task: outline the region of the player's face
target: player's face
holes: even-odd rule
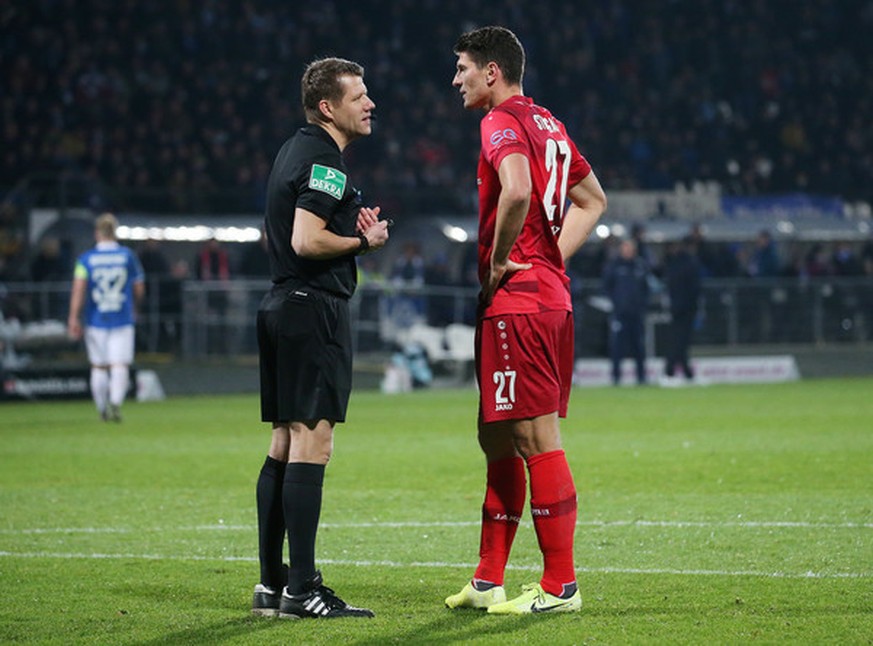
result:
[[[487,67],[480,68],[465,52],[460,52],[458,56],[455,75],[452,84],[459,89],[465,109],[488,108],[490,90],[487,80]]]
[[[368,96],[366,87],[361,77],[347,75],[340,78],[340,82],[344,89],[344,94],[340,102],[331,106],[334,124],[339,131],[350,141],[359,137],[371,134],[372,130],[371,122],[372,114],[375,104]]]

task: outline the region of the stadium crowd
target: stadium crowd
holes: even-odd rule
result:
[[[866,40],[873,23],[873,2],[690,0],[648,3],[625,0],[590,5],[566,2],[394,0],[300,4],[276,0],[234,1],[35,0],[5,5],[0,12],[0,103],[4,144],[0,158],[0,194],[27,177],[63,172],[84,179],[95,208],[188,212],[260,212],[269,165],[280,144],[303,122],[296,79],[307,62],[322,55],[343,55],[366,65],[366,81],[377,106],[376,135],[349,148],[349,161],[366,199],[399,216],[441,212],[475,213],[475,166],[479,115],[465,113],[450,83],[454,70],[452,46],[459,32],[486,23],[508,24],[519,34],[531,55],[525,91],[560,115],[608,189],[672,189],[677,182],[717,181],[726,194],[750,195],[799,191],[872,201],[873,165],[873,49]],[[9,201],[0,212],[0,251],[12,257],[19,242],[10,232],[17,212]]]
[[[320,55],[343,55],[365,63],[370,94],[377,103],[378,135],[354,150],[364,189],[374,194],[420,195],[420,200],[398,204],[418,211],[467,206],[472,197],[477,116],[464,115],[450,83],[453,72],[452,45],[459,31],[490,22],[512,26],[532,53],[525,90],[561,115],[609,188],[671,189],[677,181],[716,180],[730,193],[747,194],[804,191],[871,200],[873,168],[873,52],[866,38],[873,24],[873,4],[866,0],[741,2],[734,0],[673,0],[664,4],[618,0],[608,3],[395,0],[305,4],[268,0],[237,2],[231,0],[140,2],[129,0],[38,0],[7,5],[1,12],[0,75],[4,145],[0,165],[0,186],[9,188],[31,172],[74,170],[121,191],[163,191],[172,196],[165,208],[188,211],[210,206],[194,196],[230,188],[243,197],[234,206],[258,210],[273,153],[301,121],[296,80],[305,63]]]

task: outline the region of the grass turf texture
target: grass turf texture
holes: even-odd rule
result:
[[[448,611],[441,603],[471,576],[476,558],[485,468],[474,437],[475,391],[424,392],[391,397],[373,393],[354,394],[348,422],[338,428],[334,457],[327,474],[318,553],[327,584],[352,603],[374,608],[376,619],[296,622],[261,619],[249,616],[251,589],[257,578],[254,485],[270,437],[253,396],[174,398],[164,402],[126,405],[122,425],[99,423],[89,402],[4,404],[0,415],[0,643],[230,644],[471,644],[760,643],[872,643],[873,614],[873,379],[680,389],[587,389],[575,391],[561,432],[580,495],[576,555],[584,610],[568,616],[490,617],[474,611]],[[539,580],[541,562],[527,511],[507,571],[507,591],[514,596],[522,583]]]

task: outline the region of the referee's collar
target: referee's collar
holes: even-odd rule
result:
[[[299,129],[306,134],[318,137],[329,143],[339,152],[341,153],[340,149],[337,143],[329,133],[327,130],[316,124],[308,124]]]

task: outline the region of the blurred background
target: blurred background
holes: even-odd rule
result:
[[[596,171],[611,201],[601,226],[569,267],[577,319],[577,359],[605,358],[607,334],[601,275],[620,238],[634,236],[653,274],[646,335],[650,357],[662,355],[669,304],[664,283],[665,265],[677,242],[684,239],[699,262],[702,285],[692,353],[699,356],[793,355],[804,375],[873,373],[873,73],[873,3],[869,0],[697,0],[566,2],[400,0],[302,3],[275,1],[14,0],[0,5],[0,105],[3,139],[0,163],[0,352],[5,373],[85,362],[82,350],[63,335],[74,258],[93,243],[92,218],[106,209],[119,215],[122,241],[138,251],[148,276],[148,292],[137,330],[138,365],[156,366],[171,390],[257,389],[254,312],[270,278],[259,238],[267,174],[279,146],[303,123],[298,84],[303,67],[314,58],[336,54],[362,63],[377,116],[373,135],[346,149],[348,167],[367,204],[378,205],[396,222],[389,248],[361,259],[360,290],[353,301],[359,371],[377,381],[397,355],[453,382],[468,380],[477,283],[475,275],[478,114],[466,113],[451,83],[455,60],[451,47],[461,32],[487,24],[502,24],[516,31],[528,52],[524,91],[560,118]],[[190,377],[203,364],[219,381]]]

